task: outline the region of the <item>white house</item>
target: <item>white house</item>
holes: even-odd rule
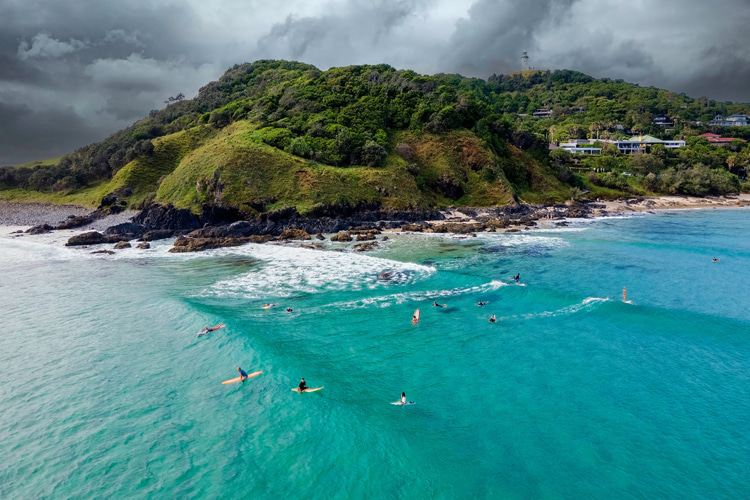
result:
[[[725,118],[721,115],[717,115],[714,119],[709,122],[709,126],[722,126],[726,127],[735,126],[750,126],[750,118],[748,115],[740,114],[735,114]]]

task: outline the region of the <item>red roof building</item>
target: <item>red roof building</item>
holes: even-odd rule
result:
[[[699,136],[705,138],[713,145],[717,145],[728,144],[735,140],[740,140],[743,142],[747,142],[743,139],[727,138],[721,138],[718,134],[710,133],[704,133]]]

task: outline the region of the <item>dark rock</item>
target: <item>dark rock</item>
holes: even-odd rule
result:
[[[70,229],[86,225],[92,223],[94,219],[89,216],[73,216],[67,220],[60,223],[54,229]]]
[[[131,248],[131,244],[127,241],[120,241],[114,245],[114,249],[117,250],[129,248]]]
[[[66,246],[71,246],[90,245],[104,243],[105,239],[104,235],[96,231],[92,231],[71,237],[66,244]]]
[[[144,229],[142,225],[130,222],[126,222],[113,226],[108,227],[105,231],[104,235],[135,235],[133,239],[141,237],[144,233]]]
[[[141,249],[149,249],[151,244],[145,241],[140,243],[139,243],[136,248]]]
[[[520,232],[520,229],[514,228],[513,229],[509,229],[505,232],[512,233]]]
[[[238,246],[248,243],[262,243],[272,239],[271,235],[264,235],[260,236],[254,235],[255,236],[243,237],[207,238],[200,238],[180,236],[175,240],[174,245],[169,251],[171,253],[181,253],[192,252],[216,248]]]
[[[352,237],[347,233],[343,232],[331,236],[330,240],[333,241],[344,242],[348,242],[352,241]]]
[[[356,244],[351,248],[356,252],[363,252],[371,250],[379,246],[378,242],[376,241],[371,241],[369,242],[368,242]]]
[[[91,252],[89,253],[93,254],[104,254],[111,255],[115,254],[115,252],[111,250],[100,250]]]
[[[357,234],[355,240],[359,242],[360,241],[366,241],[375,240],[375,234],[371,233],[359,233],[361,234]]]
[[[188,209],[178,209],[171,205],[165,206],[153,203],[133,218],[133,222],[142,226],[144,232],[159,229],[161,230],[170,229],[174,231],[183,230],[193,230],[201,227],[201,223],[198,217],[190,212]]]
[[[317,233],[316,235],[316,239],[321,240],[321,241],[326,239],[322,233]]]
[[[424,224],[406,224],[401,226],[402,231],[419,232],[423,232],[428,226]]]
[[[309,240],[311,239],[310,235],[306,231],[298,229],[286,229],[280,234],[279,239],[282,240],[288,240],[292,239],[295,240]]]
[[[26,230],[26,233],[29,234],[33,235],[42,234],[48,233],[54,229],[53,227],[47,224],[41,224],[43,225],[38,225]]]
[[[175,235],[175,231],[167,229],[165,230],[152,230],[144,233],[141,239],[145,242],[171,238]]]
[[[382,239],[382,241],[388,241],[389,239],[389,237],[387,236],[383,236]]]

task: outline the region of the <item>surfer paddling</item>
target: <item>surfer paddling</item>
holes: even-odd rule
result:
[[[496,317],[495,315],[491,315],[489,319],[490,324],[491,323],[495,323],[497,320],[496,321]]]
[[[714,257],[712,260],[712,262],[719,262],[719,259]]]

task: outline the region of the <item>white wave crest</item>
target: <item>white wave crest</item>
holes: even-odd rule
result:
[[[378,287],[385,283],[394,282],[401,284],[412,283],[435,272],[435,268],[419,264],[399,262],[382,258],[347,252],[324,251],[277,245],[261,245],[250,244],[234,248],[232,253],[252,257],[263,262],[260,268],[216,283],[201,295],[215,295],[253,299],[285,297],[301,293],[314,293],[323,290],[353,290]],[[389,272],[393,280],[379,280],[378,276],[384,272]]]

